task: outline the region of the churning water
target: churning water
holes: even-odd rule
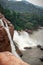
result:
[[[13,39],[18,45],[20,50],[25,50],[24,47],[33,47],[37,45],[37,41],[31,38],[29,34],[28,33],[24,31],[18,32],[15,30],[14,32]]]
[[[19,32],[15,30],[14,33],[13,39],[18,45],[20,50],[25,50],[24,47],[34,47],[38,45],[43,45],[43,29],[38,29],[40,30],[36,31],[31,35],[30,36],[27,32],[23,31],[20,32],[19,30]]]

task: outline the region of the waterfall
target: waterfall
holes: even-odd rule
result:
[[[4,24],[2,20],[0,20],[1,25],[3,26],[6,31],[8,35],[8,39],[9,38],[12,51],[12,52],[16,57],[20,58],[16,51],[12,38],[10,33],[9,28],[6,22],[7,21],[4,21],[6,26],[4,26]]]
[[[2,19],[0,19],[0,26],[1,24],[4,28],[4,25],[2,21]]]
[[[37,40],[32,39],[28,33],[24,31],[19,32],[15,30],[14,33],[13,37],[13,41],[15,41],[18,45],[20,50],[25,50],[24,47],[33,47],[37,46]]]

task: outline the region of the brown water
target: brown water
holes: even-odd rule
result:
[[[32,65],[43,65],[43,61],[42,63],[39,58],[43,56],[43,51],[41,50],[39,49],[41,48],[34,47],[36,48],[28,49],[25,51],[23,51],[23,55],[22,59],[26,62],[31,64]],[[38,31],[34,31],[32,35],[31,34],[31,38],[34,38],[32,39],[37,40],[37,43],[43,45],[43,29],[39,29]]]
[[[42,29],[38,29],[36,32],[35,30],[31,36],[31,38],[37,41],[37,44],[39,44],[43,46],[43,27]]]

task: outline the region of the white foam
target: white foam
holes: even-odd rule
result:
[[[20,35],[15,29],[13,37],[13,41],[15,41],[18,45],[20,50],[25,50],[24,47],[33,47],[37,45],[37,43],[36,45],[37,41],[32,39],[27,32],[23,31],[20,32]]]
[[[4,25],[2,19],[0,19],[0,26],[1,24],[4,28]]]

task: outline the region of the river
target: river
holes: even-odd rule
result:
[[[35,48],[24,50],[26,51],[22,51],[23,55],[22,59],[26,62],[29,63],[31,64],[29,65],[43,65],[43,61],[42,63],[40,59],[41,58],[43,57],[43,50],[40,50],[40,48],[34,47]],[[43,28],[41,29],[36,30],[38,31],[34,31],[32,35],[30,35],[31,38],[37,41],[37,45],[38,44],[42,45],[43,48]]]
[[[43,46],[43,27],[42,29],[38,29],[36,32],[35,30],[31,36],[31,38],[37,41],[37,44],[39,44]]]

